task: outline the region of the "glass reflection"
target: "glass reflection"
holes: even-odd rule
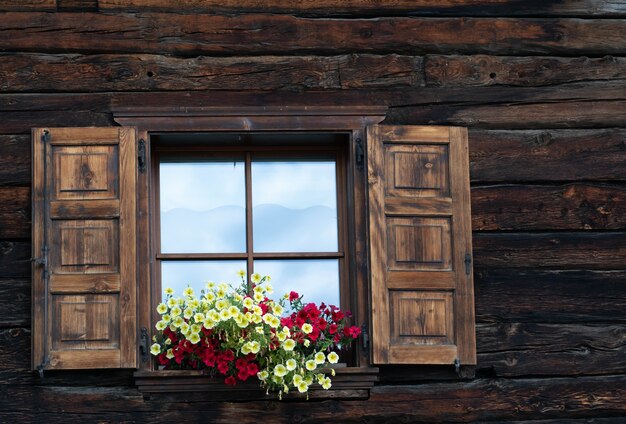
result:
[[[161,265],[162,298],[165,298],[164,289],[169,287],[174,289],[176,297],[182,296],[183,290],[188,286],[192,287],[197,295],[204,289],[207,281],[212,281],[217,283],[224,282],[237,286],[242,282],[237,274],[238,270],[246,270],[246,262],[239,260],[230,260],[228,261],[163,261]]]
[[[278,299],[283,295],[293,290],[303,296],[303,303],[318,303],[322,302],[340,307],[339,286],[339,277],[338,260],[334,259],[325,260],[255,260],[254,265],[255,271],[263,276],[267,275],[271,276],[271,283],[274,289],[273,299]]]
[[[245,199],[245,167],[243,161],[219,161],[198,162],[160,162],[161,253],[222,253],[245,252],[246,248]]]
[[[336,175],[335,162],[330,160],[308,161],[252,161],[253,240],[255,252],[325,252],[338,250]]]

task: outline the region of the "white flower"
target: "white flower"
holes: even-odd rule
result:
[[[333,364],[337,363],[339,359],[339,355],[337,353],[333,352],[332,352],[328,354],[327,358],[329,363]]]
[[[292,339],[287,339],[282,343],[284,351],[293,351],[296,345],[296,342]]]
[[[296,369],[297,365],[297,363],[295,359],[291,358],[286,361],[286,368],[290,371],[292,371]],[[297,385],[299,383],[294,383],[294,385]]]
[[[159,344],[158,343],[154,343],[151,347],[152,348],[150,350],[151,354],[155,356],[160,354],[161,353],[161,349]]]
[[[305,364],[307,370],[312,371],[316,369],[317,368],[317,364],[316,364],[315,360],[307,360]]]
[[[287,370],[284,365],[280,364],[278,364],[274,369],[274,375],[278,377],[282,377],[286,375],[287,374]]]
[[[157,312],[162,315],[166,313],[168,308],[167,309],[167,305],[164,303],[160,303],[157,307]]]
[[[314,357],[314,360],[316,364],[324,364],[324,363],[326,360],[326,358],[323,352],[317,352]]]

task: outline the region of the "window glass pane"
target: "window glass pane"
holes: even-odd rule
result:
[[[273,299],[277,300],[281,296],[292,291],[304,296],[302,300],[306,303],[313,302],[317,304],[323,302],[329,305],[340,306],[339,289],[339,277],[338,260],[334,259],[325,260],[255,260],[254,265],[255,271],[263,276],[267,275],[271,276],[271,283],[274,289]]]
[[[335,162],[330,160],[310,161],[252,161],[253,240],[255,252],[315,252],[338,251],[336,180]]]
[[[182,296],[183,290],[188,286],[192,287],[197,295],[205,286],[207,281],[224,282],[237,286],[241,283],[240,277],[236,274],[240,270],[246,270],[246,265],[245,261],[239,260],[232,260],[228,261],[163,261],[161,265],[162,297],[165,298],[164,290],[168,287],[175,289],[175,297]]]
[[[161,253],[222,253],[245,252],[246,247],[245,200],[245,167],[243,161],[229,161],[222,160],[198,162],[161,162],[160,168]]]

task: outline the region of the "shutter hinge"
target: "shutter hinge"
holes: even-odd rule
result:
[[[39,375],[39,378],[42,379],[44,378],[44,367],[43,363],[37,366],[37,370]]]
[[[470,254],[466,252],[464,261],[465,265],[465,274],[469,276],[471,272],[471,267],[472,259]]]
[[[42,134],[41,138],[44,143],[46,143],[50,141],[50,134],[49,130],[45,129],[44,129],[42,133]]]
[[[141,360],[143,362],[147,362],[149,358],[149,346],[148,348],[149,341],[147,329],[143,326],[140,331],[139,344]]]
[[[367,327],[364,323],[361,327],[362,347],[366,352],[368,351],[369,347],[369,336]]]
[[[146,150],[145,141],[143,138],[139,140],[138,145],[138,166],[139,172],[144,173],[146,169]]]
[[[40,257],[35,258],[31,258],[31,262],[38,266],[43,266],[44,268],[44,277],[47,276],[48,268],[48,253],[49,249],[47,245],[42,246],[42,256]]]
[[[364,150],[362,140],[361,138],[356,138],[355,143],[355,162],[357,169],[362,170],[364,167],[364,163],[365,159],[364,156]]]
[[[457,375],[460,375],[460,369],[461,363],[459,358],[455,358],[454,363],[455,371]]]

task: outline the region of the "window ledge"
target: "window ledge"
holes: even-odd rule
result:
[[[273,400],[278,399],[278,395],[274,393],[266,394],[265,390],[260,387],[257,379],[246,382],[240,382],[234,386],[225,385],[222,380],[209,377],[201,371],[195,370],[159,370],[157,371],[138,371],[134,373],[135,383],[142,394],[149,398],[155,395],[167,395],[180,394],[188,399],[190,395],[199,400],[219,401],[224,400]],[[340,399],[368,399],[370,390],[378,380],[378,368],[366,367],[345,367],[336,369],[336,374],[332,379],[332,389],[326,390],[312,386],[308,394],[309,400]],[[305,399],[306,395],[295,392],[283,396],[283,400],[300,400]],[[206,396],[208,391],[211,397]]]

